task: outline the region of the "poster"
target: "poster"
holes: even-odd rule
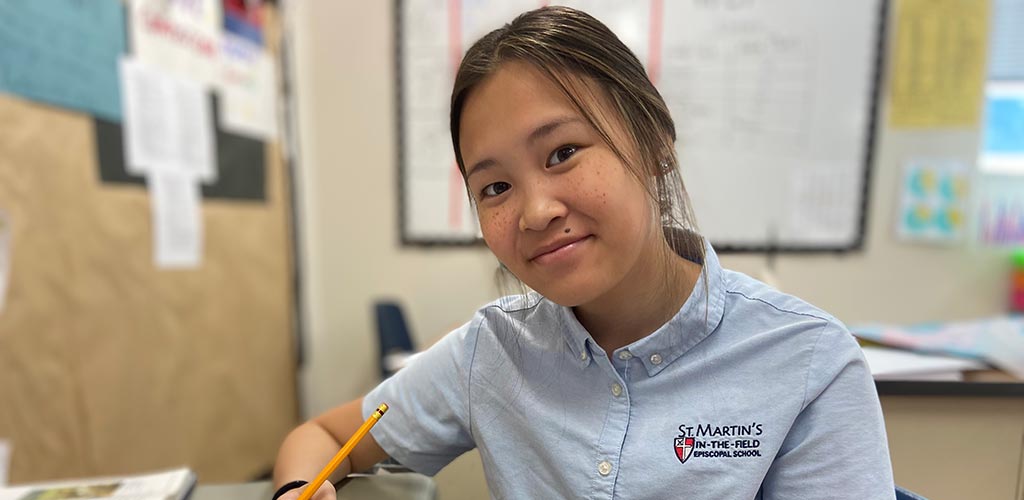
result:
[[[151,66],[165,70],[181,78],[194,80],[207,85],[214,85],[219,77],[219,58],[222,28],[222,14],[220,0],[130,0],[131,20],[130,27],[132,54],[134,58]]]
[[[962,240],[965,235],[970,192],[969,187],[970,170],[968,166],[954,160],[940,160],[918,159],[907,162],[905,166],[897,221],[898,235],[904,240],[934,242],[954,242]]]

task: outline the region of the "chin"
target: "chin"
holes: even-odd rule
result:
[[[558,286],[548,287],[533,288],[546,298],[559,305],[566,307],[574,307],[591,302],[597,297],[594,291],[595,287],[590,284],[571,285],[563,283]]]

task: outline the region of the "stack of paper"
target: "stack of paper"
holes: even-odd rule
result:
[[[946,356],[923,354],[902,350],[879,347],[864,347],[863,350],[873,376],[877,380],[920,380],[943,381],[963,381],[963,372],[969,370],[979,370],[988,368],[985,364],[976,360]]]
[[[1024,315],[980,319],[971,321],[925,323],[907,326],[889,325],[851,325],[850,330],[858,338],[880,344],[925,353],[958,356],[964,358],[982,360],[1007,373],[1024,380]]]

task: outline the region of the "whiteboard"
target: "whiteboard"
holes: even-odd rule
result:
[[[721,251],[842,251],[859,249],[863,242],[886,1],[825,2],[815,0],[577,0],[558,3],[585,10],[607,24],[637,55],[668,104],[676,124],[680,167],[701,231]],[[548,2],[532,0],[397,0],[396,42],[398,74],[400,229],[405,244],[459,244],[479,241],[479,231],[456,165],[448,127],[450,93],[459,59],[473,41],[522,12]]]

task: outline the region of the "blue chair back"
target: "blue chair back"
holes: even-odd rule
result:
[[[377,327],[379,352],[379,364],[382,378],[388,378],[392,373],[387,368],[384,361],[385,357],[389,354],[397,352],[414,352],[414,347],[408,326],[401,308],[396,302],[382,301],[374,304]]]
[[[927,500],[926,498],[919,495],[903,488],[896,486],[896,500]]]

